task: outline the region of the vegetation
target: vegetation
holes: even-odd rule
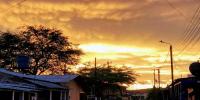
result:
[[[114,66],[106,66],[102,65],[95,68],[94,67],[90,67],[86,66],[85,68],[80,69],[79,74],[83,77],[82,84],[86,85],[82,87],[86,87],[84,89],[88,95],[91,94],[96,95],[96,96],[104,98],[104,99],[110,96],[115,96],[113,97],[122,96],[123,89],[124,91],[126,87],[123,85],[127,84],[125,85],[133,84],[135,81],[135,75],[133,72],[133,71],[126,67],[122,67],[118,68]]]
[[[25,72],[23,73],[36,74],[41,74],[47,70],[48,70],[48,72],[54,71],[59,69],[59,72],[64,72],[63,68],[66,68],[67,65],[73,65],[78,63],[79,59],[79,56],[83,53],[77,47],[68,40],[68,37],[63,36],[63,34],[60,30],[49,28],[47,28],[43,26],[27,26],[20,28],[20,30],[18,33],[2,32],[0,36],[0,66],[11,70]],[[20,69],[16,67],[17,65],[16,61],[18,56],[25,56],[29,57],[30,61],[29,62],[29,69]]]
[[[77,64],[79,60],[81,55],[83,54],[80,49],[78,49],[73,43],[69,42],[68,37],[63,36],[63,33],[59,30],[55,29],[47,28],[43,26],[27,26],[20,28],[20,31],[16,33],[6,32],[2,32],[0,36],[0,67],[5,68],[15,71],[20,72],[37,75],[47,72],[51,74],[61,74],[65,73],[67,66]],[[122,93],[125,89],[125,85],[133,84],[135,81],[135,73],[130,69],[126,67],[120,67],[100,65],[95,68],[91,65],[87,65],[78,71],[78,74],[80,74],[81,78],[79,81],[87,95],[92,94],[101,97],[106,98],[109,96],[118,97],[122,96]],[[24,56],[29,58],[29,65],[28,69],[19,68],[17,61],[19,56]]]
[[[160,88],[152,88],[151,91],[150,89],[146,100],[163,100],[163,93],[162,93],[164,89]]]

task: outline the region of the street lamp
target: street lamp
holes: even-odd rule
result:
[[[161,40],[160,42],[166,44],[168,44],[170,47],[170,55],[171,69],[171,73],[172,87],[172,99],[174,96],[174,80],[173,67],[173,58],[172,45],[170,43],[166,42],[165,42]]]

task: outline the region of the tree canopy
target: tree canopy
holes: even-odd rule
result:
[[[83,68],[80,70],[80,74],[83,76],[90,78],[97,78],[97,81],[100,81],[104,83],[119,84],[130,84],[134,82],[135,80],[134,74],[133,71],[130,70],[126,68],[116,68],[113,66],[109,67],[97,67],[96,69],[94,68]],[[96,76],[95,74],[96,72]]]
[[[153,88],[149,90],[148,93],[146,100],[162,100],[163,99],[163,95],[164,89],[162,88]]]
[[[72,65],[77,64],[79,60],[82,53],[82,51],[69,41],[68,37],[64,36],[62,32],[59,30],[51,28],[47,28],[43,26],[26,26],[21,28],[20,27],[20,31],[16,33],[6,32],[2,32],[0,36],[0,66],[9,69],[17,71],[20,71],[31,74],[41,74],[47,70],[51,71],[55,71],[55,69],[60,71],[64,71],[63,68],[66,68],[67,65]],[[29,69],[19,69],[17,66],[17,57],[19,57],[20,56],[25,56],[29,57],[30,61],[29,62]]]
[[[134,83],[136,79],[136,74],[131,69],[124,66],[124,67],[107,66],[101,65],[97,67],[89,67],[87,66],[79,70],[79,74],[85,79],[83,80],[82,80],[84,85],[88,85],[87,86],[83,86],[86,92],[89,93],[93,92],[93,93],[100,97],[105,97],[105,96],[104,92],[109,89],[110,91],[117,92],[115,91],[121,92],[125,89],[124,84],[129,85]],[[94,93],[94,90],[95,90],[96,93]],[[88,88],[89,87],[91,88]]]

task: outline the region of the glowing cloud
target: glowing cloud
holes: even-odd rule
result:
[[[133,47],[120,46],[105,44],[87,44],[85,45],[80,45],[79,47],[85,51],[85,52],[89,52],[104,53],[127,53],[139,55],[143,55],[151,53],[155,53],[157,51],[149,48],[135,48],[137,47],[133,48]]]
[[[170,73],[169,64],[169,60],[167,55],[168,49],[166,48],[163,49],[161,45],[157,45],[159,40],[163,39],[173,44],[183,35],[182,33],[185,28],[185,20],[173,9],[164,1],[160,0],[24,0],[26,1],[18,4],[19,0],[0,0],[0,25],[1,31],[15,31],[17,27],[24,25],[44,25],[48,27],[53,27],[62,30],[65,35],[70,37],[69,38],[71,42],[80,44],[80,48],[85,52],[85,55],[81,57],[81,63],[92,61],[97,57],[99,63],[104,62],[106,60],[110,60],[116,64],[122,64],[136,68],[133,70],[142,75],[138,80],[143,80],[148,77],[150,79],[150,74],[152,74],[152,69],[153,65],[161,67],[166,66],[165,70],[161,71],[164,78],[169,79],[169,71]],[[186,75],[188,72],[186,66],[190,63],[197,60],[198,56],[194,55],[199,51],[194,52],[193,50],[184,55],[178,56],[174,55],[174,60],[179,63],[175,65],[177,69],[176,68],[175,74],[182,73]],[[196,0],[170,0],[178,7],[183,8],[182,12],[189,18],[191,18],[196,8]],[[139,88],[146,87],[150,87],[152,86],[147,84],[146,86],[138,85]]]

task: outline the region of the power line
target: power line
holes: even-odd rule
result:
[[[194,16],[193,16],[190,24],[188,28],[187,30],[186,28],[185,34],[185,38],[183,42],[187,41],[187,37],[190,36],[190,32],[189,32],[192,26],[192,24],[195,24],[195,26],[199,23],[196,21],[195,21],[199,16],[199,10],[200,12],[199,8],[200,7],[198,7],[195,12]],[[197,23],[195,23],[195,22],[196,22]],[[194,28],[194,27],[193,26],[193,28]]]
[[[175,11],[176,9],[176,12],[186,20],[187,20],[187,17],[183,14],[181,10],[176,7],[168,0],[166,0],[166,1],[170,7],[174,9]]]
[[[184,43],[189,35],[189,31],[194,23],[195,21],[196,20],[197,20],[198,15],[197,15],[199,10],[199,6],[195,11],[195,12],[192,17],[189,23],[190,24],[187,24],[186,28],[183,33],[183,41],[181,37],[179,41],[176,45],[178,45]]]
[[[184,45],[187,40],[188,42],[188,37],[190,37],[190,32],[189,32],[191,28],[192,26],[193,28],[193,25],[196,21],[198,17],[199,8],[200,6],[199,1],[197,4],[197,8],[194,13],[192,17],[187,25],[186,28],[183,33],[183,36],[180,37],[178,41],[178,43],[177,41],[174,45],[177,50],[182,49],[182,47],[185,47],[182,45],[184,42]]]
[[[197,39],[196,35],[198,35],[198,33],[197,29],[199,28],[200,22],[199,13],[200,15],[200,5],[199,5],[194,14],[190,22],[192,23],[189,23],[184,33],[184,40],[180,43],[184,43],[185,44],[182,49],[178,54],[179,55],[184,52],[187,48],[188,47],[195,41],[193,40],[197,40],[195,39],[199,40]]]
[[[26,1],[28,0],[22,0],[12,5],[7,9],[2,10],[1,13],[7,13],[13,8],[19,5],[20,5]]]
[[[200,40],[200,35],[197,33],[200,33],[200,28],[198,26],[198,28],[195,35],[196,35],[196,39],[194,41],[191,45],[192,46],[195,47],[196,45]],[[192,48],[193,47],[191,47],[191,48]]]
[[[183,37],[180,38],[178,42],[176,42],[175,46],[177,49],[177,50],[185,48],[185,47],[188,41],[191,40],[192,34],[191,36],[192,32],[191,34],[192,31],[190,31],[195,29],[194,26],[195,28],[198,24],[198,20],[197,22],[198,18],[199,10],[199,7],[198,7],[193,15],[192,19],[191,19],[189,24],[187,24],[187,26],[183,33]],[[179,53],[179,55],[181,51],[182,52],[181,50]],[[185,44],[185,45],[181,45],[184,44]]]
[[[198,22],[193,28],[190,32],[190,34],[191,32],[190,37],[189,36],[186,42],[186,45],[185,45],[180,53],[180,54],[186,50],[190,45],[191,47],[191,45],[197,37],[195,36],[199,34],[195,33],[194,33],[198,28],[200,24],[200,20],[198,20]]]
[[[182,42],[186,42],[190,40],[192,36],[193,34],[193,37],[195,33],[194,33],[198,27],[199,23],[200,23],[199,20],[199,11],[200,11],[198,7],[197,18],[197,19],[194,24],[191,30],[189,30],[188,36],[186,36],[185,40]],[[190,38],[187,38],[188,37]]]
[[[178,54],[179,55],[183,53],[188,47],[192,46],[194,45],[190,45],[195,43],[194,40],[198,41],[199,39],[198,38],[198,34],[196,33],[197,34],[194,33],[189,36],[191,37],[188,37],[188,40],[185,44],[183,48]],[[198,27],[199,27],[200,23],[199,21]],[[196,32],[197,28],[197,26],[195,29]]]
[[[179,52],[178,56],[182,55],[184,51],[188,48],[190,48],[190,49],[195,47],[198,43],[200,40],[200,33],[199,35],[200,31],[200,18],[199,14],[200,10],[200,5],[198,0],[198,7],[195,12],[191,20],[191,22],[189,28],[186,29],[184,36],[184,40],[181,42],[185,44],[184,46],[183,44],[183,49]],[[199,53],[194,54],[196,55]]]

